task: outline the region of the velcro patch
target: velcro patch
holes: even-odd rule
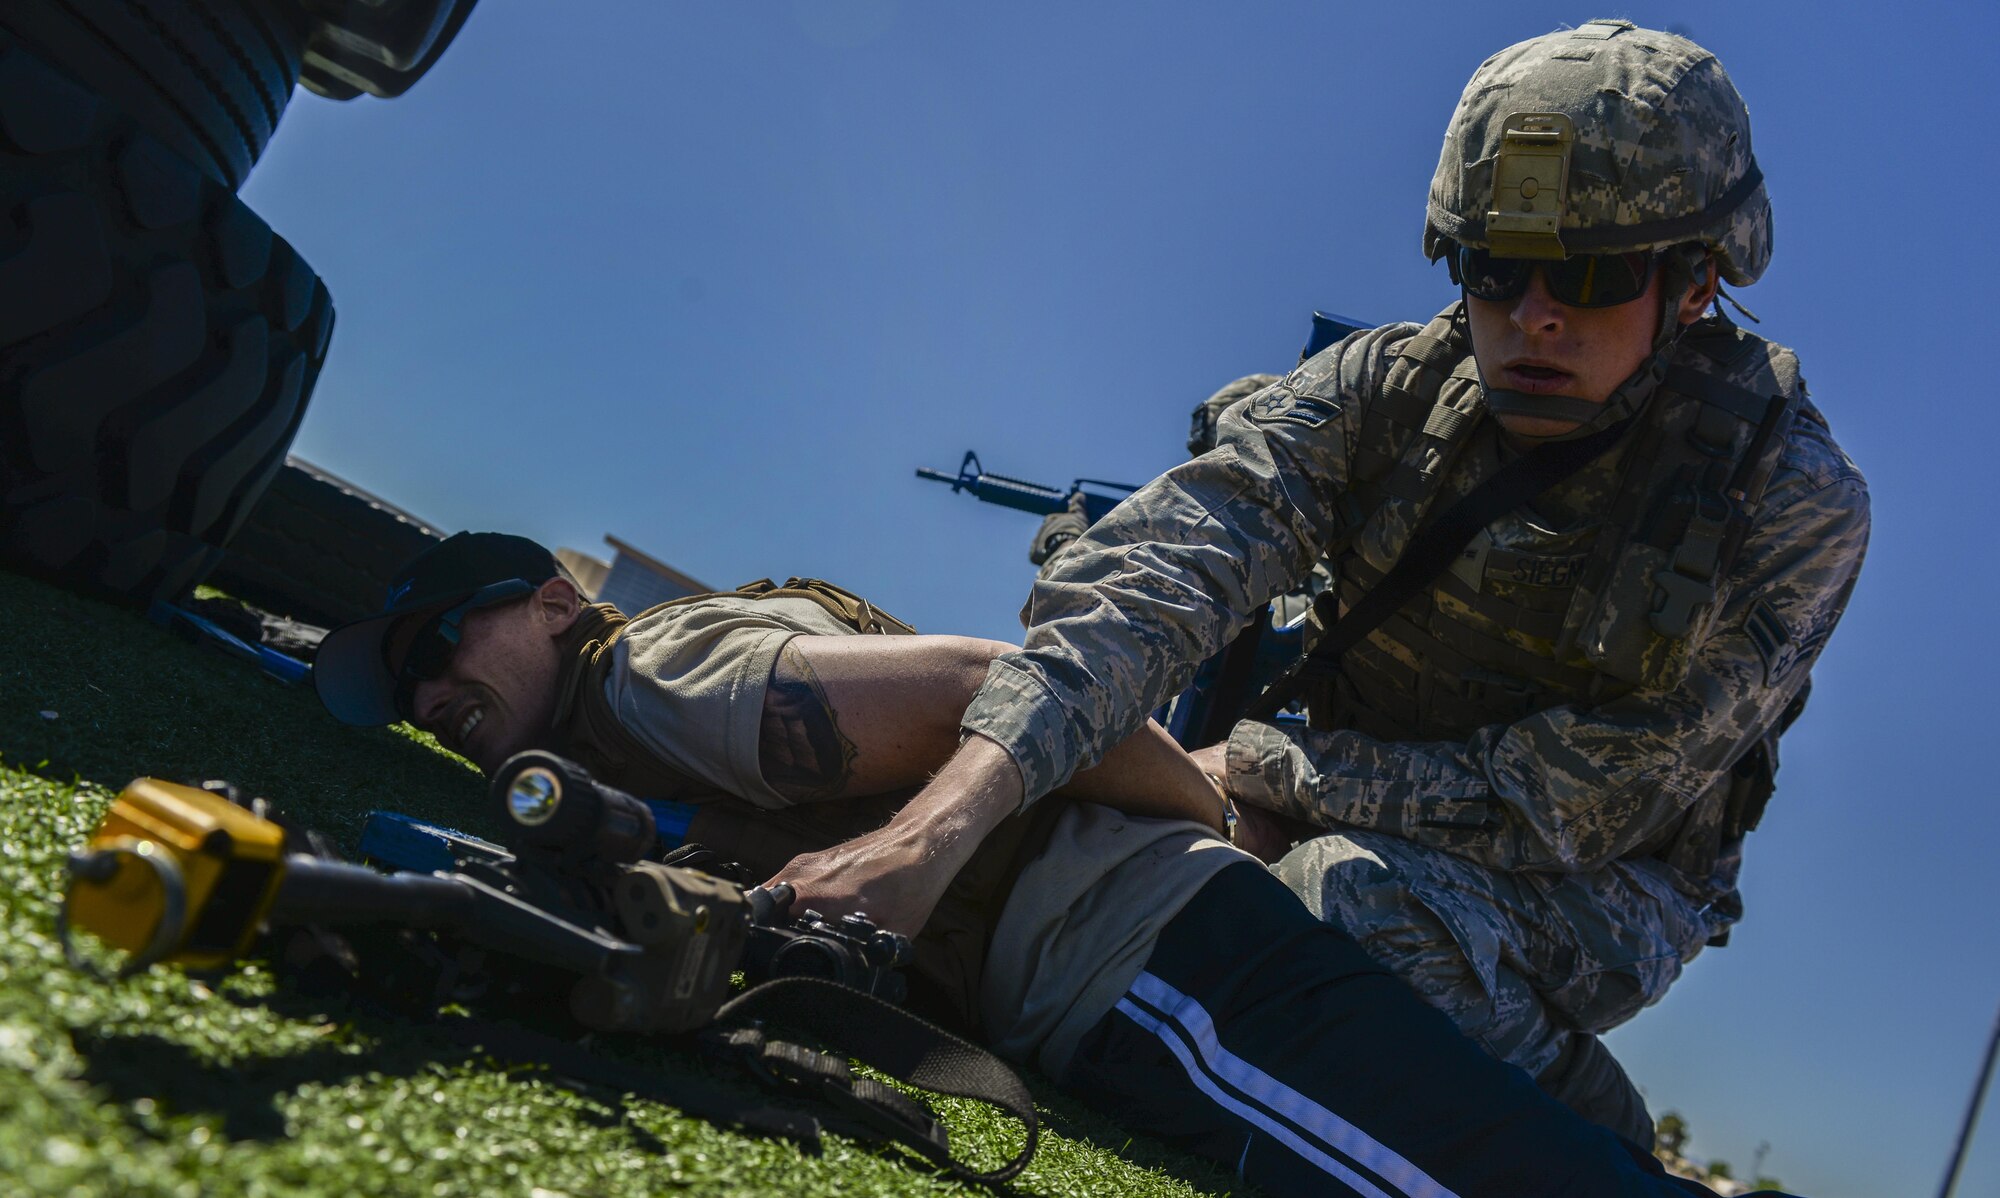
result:
[[[1298,395],[1281,386],[1266,391],[1250,404],[1250,416],[1259,423],[1282,421],[1298,424],[1310,428],[1316,428],[1340,412],[1340,405],[1335,401],[1319,397]]]

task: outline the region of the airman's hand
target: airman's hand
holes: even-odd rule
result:
[[[1201,768],[1219,794],[1234,802],[1237,818],[1231,842],[1266,863],[1274,863],[1286,854],[1297,840],[1314,831],[1298,821],[1289,819],[1245,801],[1229,790],[1225,742],[1194,751],[1190,755]]]
[[[884,827],[835,847],[795,858],[766,884],[789,883],[796,892],[792,910],[812,909],[831,917],[862,911],[880,927],[913,937],[921,930],[949,885],[990,831],[1019,807],[1023,791],[1020,775],[1010,756],[994,742],[976,736],[969,738],[943,770]]]
[[[793,915],[809,909],[831,917],[857,912],[864,913],[879,926],[907,936],[915,936],[932,913],[957,870],[942,855],[925,849],[917,832],[900,828],[894,823],[835,847],[793,858],[767,885],[785,882],[794,887]]]
[[[1291,850],[1299,837],[1303,825],[1256,806],[1239,803],[1237,809],[1239,815],[1232,843],[1267,864],[1275,863]]]

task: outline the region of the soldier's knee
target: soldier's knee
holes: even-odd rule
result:
[[[1462,938],[1415,883],[1423,876],[1421,863],[1413,858],[1409,844],[1371,832],[1321,836],[1295,849],[1277,864],[1275,871],[1318,918],[1352,935],[1376,959],[1391,968],[1428,998],[1448,1009],[1462,1008],[1483,989],[1479,972],[1470,959]]]
[[[1418,904],[1411,883],[1418,872],[1407,843],[1377,833],[1354,832],[1323,835],[1297,846],[1273,867],[1277,875],[1321,919],[1342,927],[1358,938],[1386,917]]]

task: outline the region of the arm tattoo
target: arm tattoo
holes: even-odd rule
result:
[[[836,716],[814,671],[793,641],[786,642],[773,669],[766,696],[759,736],[759,765],[767,784],[778,794],[791,802],[813,802],[837,796],[850,782],[856,747],[839,730]]]

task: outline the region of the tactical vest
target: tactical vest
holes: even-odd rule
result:
[[[1463,741],[1481,726],[1512,722],[1559,704],[1596,705],[1639,689],[1672,689],[1688,676],[1690,648],[1706,635],[1724,598],[1718,592],[1784,448],[1795,417],[1823,421],[1804,398],[1793,353],[1712,316],[1687,330],[1663,381],[1618,447],[1529,505],[1485,528],[1454,565],[1341,657],[1338,670],[1306,691],[1309,719],[1319,729],[1349,728],[1388,741]],[[1357,429],[1342,525],[1328,553],[1343,613],[1379,583],[1418,530],[1496,469],[1508,451],[1487,414],[1456,304],[1403,344]],[[1635,855],[1658,857],[1681,873],[1687,892],[1733,916],[1738,841],[1757,822],[1776,767],[1776,737],[1804,700],[1672,826],[1654,835]]]
[[[606,684],[617,659],[615,647],[629,621],[606,604],[590,607],[564,642],[564,665],[553,724],[558,751],[582,763],[597,778],[639,796],[698,805],[686,838],[745,866],[757,880],[773,877],[796,856],[828,848],[884,826],[918,789],[769,810],[732,796],[662,760],[622,724],[606,696]],[[912,1007],[959,1028],[976,1031],[980,979],[988,942],[1020,867],[1043,846],[1064,803],[1046,801],[1004,821],[985,841],[947,889],[937,908],[916,939],[910,974]],[[780,587],[764,580],[727,592],[686,597],[649,609],[644,616],[726,595],[765,599],[791,597],[815,601],[857,634],[908,635],[916,630],[851,593],[820,580],[793,578]]]

